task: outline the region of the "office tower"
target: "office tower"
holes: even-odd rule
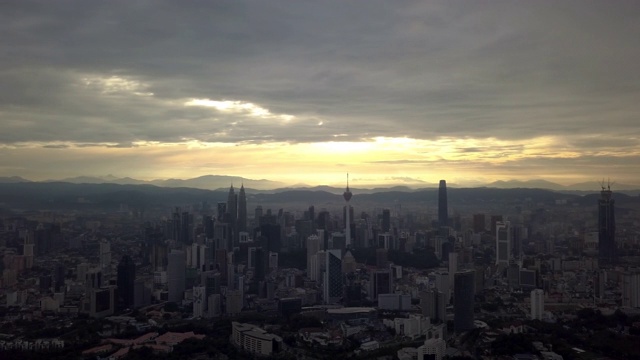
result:
[[[237,207],[238,205],[237,216],[237,229],[238,233],[247,231],[247,203],[245,189],[242,183],[239,193],[238,198],[238,202]]]
[[[351,273],[356,271],[357,267],[356,258],[352,255],[351,251],[347,251],[344,256],[343,259],[343,273],[346,274]]]
[[[438,223],[440,227],[444,227],[448,226],[448,204],[447,195],[446,180],[440,180],[439,184],[438,199]]]
[[[213,239],[214,237],[214,227],[215,221],[213,217],[206,214],[203,218],[204,232],[206,240],[207,239]]]
[[[474,306],[475,284],[475,271],[471,270],[457,272],[454,276],[455,288],[454,299],[454,329],[457,333],[466,331],[474,328]]]
[[[260,240],[262,243],[263,248],[267,251],[280,252],[281,248],[281,225],[267,223],[261,225],[259,229],[260,233]]]
[[[268,251],[267,251],[260,247],[255,248],[255,264],[254,277],[256,281],[262,281],[265,279],[268,269]]]
[[[205,311],[205,306],[207,301],[206,296],[206,288],[203,286],[194,286],[193,289],[193,318],[202,318],[205,314],[204,309]]]
[[[389,294],[393,293],[393,278],[390,270],[376,270],[373,274],[372,293],[371,291],[370,296],[372,300],[376,300],[380,294]]]
[[[182,244],[189,245],[193,243],[193,215],[188,212],[182,212],[181,217],[179,231],[179,236],[177,241]]]
[[[390,210],[388,209],[383,209],[382,216],[382,232],[386,233],[390,232],[391,228],[391,219]]]
[[[432,321],[437,322],[444,322],[446,319],[446,307],[448,303],[445,300],[445,295],[441,292],[436,289],[430,289],[420,293],[420,306],[422,311],[422,315],[429,317]]]
[[[485,231],[485,214],[474,214],[473,217],[473,232],[476,233],[481,233]]]
[[[280,255],[276,252],[269,252],[269,269],[270,271],[277,270],[278,268],[279,257],[277,256]]]
[[[237,230],[236,232],[237,225],[238,207],[238,197],[234,190],[233,185],[231,185],[228,193],[227,204],[227,212],[226,216],[231,232],[231,239],[235,242]]]
[[[496,256],[495,265],[501,265],[508,266],[511,253],[511,246],[512,242],[511,237],[512,234],[511,229],[510,222],[506,221],[507,222],[496,222]]]
[[[351,229],[351,214],[349,202],[353,195],[349,188],[348,179],[348,173],[347,175],[347,184],[345,192],[343,193],[343,197],[345,201],[346,205],[345,215],[346,219],[345,224],[346,232],[345,230],[346,240],[346,248],[352,248]]]
[[[492,215],[490,219],[491,230],[491,234],[495,237],[497,233],[496,234],[496,229],[497,223],[504,221],[502,215]]]
[[[168,297],[168,301],[178,303],[182,301],[185,289],[186,281],[186,257],[184,252],[179,250],[172,250],[168,257],[167,275]]]
[[[225,295],[226,301],[226,313],[230,315],[234,315],[240,313],[243,307],[243,293],[239,290],[228,290]]]
[[[110,244],[107,240],[100,241],[99,249],[99,253],[100,267],[104,274],[110,274],[111,253],[110,248]]]
[[[625,307],[636,308],[640,308],[640,271],[636,270],[632,272],[627,272],[622,275],[622,306]]]
[[[453,282],[450,277],[450,273],[446,271],[437,271],[435,274],[435,285],[437,290],[443,293],[446,304],[449,304],[451,299],[451,289],[456,285],[449,284]]]
[[[616,263],[617,253],[615,238],[615,220],[614,205],[615,201],[612,197],[612,192],[609,185],[606,189],[602,186],[601,196],[598,202],[598,225],[599,235],[598,239],[599,247],[599,260],[600,266],[614,265]]]
[[[458,270],[458,253],[454,252],[450,252],[448,258],[448,270],[450,274],[455,274]]]
[[[388,250],[384,248],[380,248],[376,249],[376,267],[380,269],[389,267],[388,266]]]
[[[223,202],[219,202],[217,205],[217,221],[225,221],[225,215],[227,212],[227,203]]]
[[[132,308],[134,304],[134,293],[136,270],[134,261],[130,256],[124,255],[118,265],[117,270],[117,282],[118,304],[121,309]]]
[[[311,267],[312,257],[315,256],[318,251],[320,251],[320,238],[316,235],[312,235],[307,238],[306,246],[307,252],[307,272],[309,273],[311,269]]]
[[[544,311],[544,291],[541,289],[535,289],[530,292],[531,304],[531,320],[542,320],[543,315]]]
[[[207,297],[208,301],[207,312],[207,314],[209,318],[215,317],[219,317],[221,314],[221,294],[212,294]]]
[[[324,300],[325,304],[333,304],[338,303],[343,294],[342,258],[341,250],[332,250],[326,250],[326,269],[324,279]]]

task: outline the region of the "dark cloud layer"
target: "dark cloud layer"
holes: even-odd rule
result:
[[[443,137],[490,138],[514,142],[548,136],[565,137],[567,146],[578,152],[596,148],[638,151],[640,99],[640,46],[640,4],[636,1],[597,2],[593,1],[486,1],[389,2],[385,1],[238,1],[184,2],[166,1],[56,1],[7,1],[0,3],[0,96],[1,145],[37,142],[54,149],[84,143],[126,147],[142,141],[177,142],[192,141],[235,143],[357,141],[384,136],[436,140]],[[185,106],[189,100],[235,101],[269,111],[267,116],[258,116],[245,108],[227,112],[211,106]],[[458,151],[469,154],[485,151],[472,145]],[[503,151],[520,152],[518,145],[496,145],[509,147]]]

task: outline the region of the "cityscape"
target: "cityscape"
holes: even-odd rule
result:
[[[67,190],[67,198],[53,194],[52,183],[0,183],[0,192],[6,200],[0,217],[2,261],[0,304],[0,353],[21,358],[75,358],[136,359],[141,357],[223,359],[266,357],[275,359],[376,358],[403,359],[619,359],[639,357],[637,341],[640,336],[640,282],[637,196],[614,192],[610,184],[602,182],[600,192],[585,195],[541,189],[449,188],[445,179],[435,188],[416,193],[378,190],[378,205],[349,187],[348,176],[342,194],[311,190],[282,189],[273,207],[243,185],[203,193],[199,202],[170,204],[139,198],[144,185],[95,185],[112,191],[96,200],[87,189],[79,190],[83,197]],[[9,192],[20,194],[19,186],[47,186],[40,210],[25,210],[21,201],[10,201]],[[305,197],[315,199],[303,207]],[[408,195],[403,204],[398,194]]]

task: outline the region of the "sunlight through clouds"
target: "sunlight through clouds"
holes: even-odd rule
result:
[[[231,101],[227,100],[219,101],[207,99],[192,99],[184,103],[185,106],[193,106],[214,108],[218,111],[222,112],[235,113],[257,118],[266,118],[264,119],[272,118],[279,119],[285,122],[288,122],[296,118],[292,115],[284,114],[273,114],[270,110],[252,103],[239,101]]]

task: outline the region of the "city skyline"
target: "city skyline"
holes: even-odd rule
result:
[[[339,184],[348,171],[352,188],[386,184],[418,186],[445,179],[452,184],[487,183],[497,180],[543,179],[564,185],[587,182],[609,177],[620,183],[637,184],[640,177],[640,129],[637,125],[639,82],[637,73],[640,3],[629,1],[610,3],[571,1],[560,4],[549,1],[517,3],[498,1],[488,3],[414,2],[391,5],[375,0],[364,3],[322,2],[243,1],[188,4],[167,1],[126,3],[60,2],[54,6],[32,1],[0,3],[0,30],[6,35],[3,43],[0,100],[0,176],[20,176],[33,180],[106,175],[143,179],[193,178],[207,173],[312,185]]]

